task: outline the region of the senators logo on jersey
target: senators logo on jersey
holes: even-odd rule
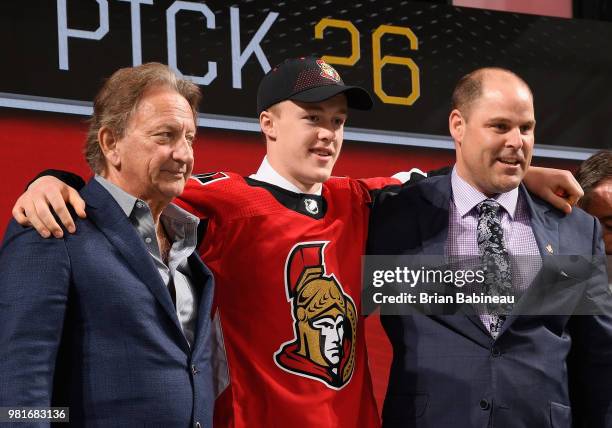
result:
[[[341,285],[334,276],[326,273],[324,259],[324,249],[328,242],[304,242],[296,245],[289,253],[285,267],[285,280],[288,299],[291,303],[294,322],[294,339],[283,343],[274,356],[275,363],[284,370],[297,375],[321,381],[332,389],[340,389],[350,381],[355,365],[355,348],[357,319],[355,305],[351,297],[345,293]]]

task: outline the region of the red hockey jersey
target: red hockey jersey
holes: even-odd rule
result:
[[[202,258],[215,275],[216,287],[213,314],[217,351],[215,423],[215,427],[379,427],[379,419],[369,373],[361,312],[361,260],[367,234],[369,190],[399,181],[392,179],[355,180],[347,178],[332,178],[323,185],[321,196],[297,194],[269,184],[229,173],[198,175],[189,180],[179,203],[207,223],[205,235],[199,248]]]

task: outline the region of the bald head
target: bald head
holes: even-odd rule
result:
[[[461,79],[452,98],[455,106],[449,117],[449,129],[455,143],[456,155],[456,170],[458,175],[476,189],[489,197],[496,194],[507,192],[519,186],[530,164],[534,140],[535,121],[532,94],[526,83],[513,73],[503,69],[487,68],[474,71]]]
[[[458,109],[466,120],[475,102],[479,100],[483,93],[486,83],[499,83],[499,81],[508,81],[516,83],[525,88],[531,98],[534,99],[531,90],[526,82],[512,71],[506,69],[495,67],[485,67],[473,71],[462,77],[456,85],[452,95],[452,109]]]

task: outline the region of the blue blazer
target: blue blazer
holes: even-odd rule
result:
[[[571,306],[581,306],[586,313],[600,313],[596,316],[549,315],[509,316],[496,340],[492,338],[476,314],[421,316],[382,316],[381,321],[393,347],[393,359],[383,413],[383,427],[490,428],[572,427],[572,416],[575,426],[612,427],[612,318],[603,314],[612,314],[612,300],[603,268],[592,278],[586,279],[568,269],[562,270],[556,257],[547,257],[551,247],[555,255],[599,255],[603,261],[603,244],[598,221],[577,208],[569,215],[565,215],[539,199],[532,198],[521,185],[520,191],[527,199],[533,231],[543,260],[539,283],[546,288],[533,284],[527,292],[547,305],[550,314],[571,314]],[[394,193],[388,192],[380,194],[373,208],[369,234],[368,253],[380,255],[412,254],[443,255],[448,233],[451,193],[450,174],[425,180]],[[575,275],[573,286],[554,288],[549,285],[562,283]]]
[[[76,426],[136,426],[193,427],[199,422],[202,427],[211,427],[214,397],[212,386],[210,330],[210,313],[213,291],[213,276],[195,253],[188,258],[200,298],[195,342],[191,350],[182,332],[169,292],[139,236],[118,204],[100,184],[93,179],[80,191],[87,205],[88,219],[77,221],[77,232],[73,235],[66,233],[63,239],[42,239],[32,228],[24,228],[12,221],[8,228],[0,254],[0,406],[70,406],[70,423]]]

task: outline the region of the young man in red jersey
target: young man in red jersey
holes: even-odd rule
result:
[[[371,385],[361,316],[360,275],[372,191],[386,185],[400,182],[389,178],[358,180],[330,176],[343,142],[343,130],[348,108],[369,109],[373,102],[362,88],[346,86],[332,67],[318,58],[289,59],[272,70],[261,81],[258,93],[258,114],[266,142],[267,154],[256,174],[246,177],[224,172],[193,176],[178,203],[202,219],[207,227],[198,251],[217,278],[214,319],[218,346],[216,355],[218,396],[215,409],[215,422],[218,427],[268,427],[297,425],[323,427],[378,427],[379,420]],[[72,224],[63,205],[63,193],[83,216],[84,212],[73,190],[43,181],[35,184],[17,203],[14,212],[19,221],[26,223],[25,211],[38,229],[56,232],[59,227],[47,209],[47,201],[53,205],[64,224]]]

